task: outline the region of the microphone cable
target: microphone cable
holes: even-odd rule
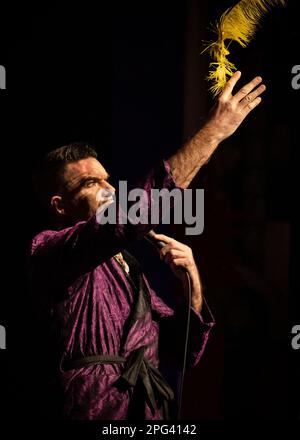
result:
[[[185,338],[184,347],[183,359],[182,370],[182,376],[180,382],[180,386],[178,404],[178,420],[181,420],[182,400],[184,384],[184,381],[186,366],[187,351],[189,338],[190,322],[191,303],[192,289],[190,276],[188,272],[184,269],[183,269],[186,275],[186,280],[188,288],[188,306],[186,322]]]
[[[186,325],[184,345],[183,355],[182,370],[179,388],[178,406],[177,417],[178,420],[181,420],[182,401],[184,384],[184,380],[186,367],[186,363],[188,344],[189,338],[190,322],[191,302],[192,292],[192,288],[190,276],[186,269],[182,268],[180,269],[185,272],[186,278],[188,297],[188,308],[187,312]],[[158,250],[159,250],[167,244],[154,238],[154,231],[150,230],[147,234],[144,235],[144,238],[150,243]]]

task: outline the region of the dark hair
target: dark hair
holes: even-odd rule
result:
[[[97,158],[97,153],[93,147],[84,143],[71,143],[69,144],[48,152],[36,166],[32,178],[34,189],[41,203],[45,206],[49,206],[50,199],[55,193],[59,193],[63,183],[62,172],[66,164],[74,162],[91,157]]]

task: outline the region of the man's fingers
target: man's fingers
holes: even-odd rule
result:
[[[165,259],[167,257],[172,260],[172,259],[180,257],[186,257],[186,253],[184,250],[180,249],[169,249],[165,250],[166,247],[165,247],[160,250],[160,255],[162,259]]]
[[[155,233],[153,235],[155,239],[162,241],[164,241],[165,243],[169,243],[174,240],[172,238],[167,236],[163,234],[159,234]]]
[[[186,258],[175,258],[171,263],[172,266],[177,269],[182,267],[188,269],[190,265],[190,263],[188,259]]]
[[[156,240],[165,242],[167,244],[171,243],[175,245],[185,246],[185,245],[179,242],[173,238],[170,237],[163,234],[158,234],[154,233],[154,237]]]
[[[250,102],[243,108],[242,113],[244,119],[258,104],[262,101],[260,100],[262,100],[260,96],[256,98],[251,102]]]
[[[223,91],[220,96],[220,98],[227,99],[231,94],[234,87],[241,76],[241,72],[240,71],[236,71],[233,76],[229,79]]]
[[[259,77],[256,77],[251,81],[240,89],[233,97],[233,103],[237,104],[246,96],[252,92],[252,90],[260,84],[262,80],[262,78],[258,76]]]
[[[245,96],[240,102],[241,109],[242,108],[247,107],[249,103],[250,104],[252,102],[260,95],[266,90],[266,86],[263,84],[258,87],[252,92]]]

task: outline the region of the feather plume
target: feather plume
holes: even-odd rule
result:
[[[202,53],[208,50],[213,60],[210,64],[210,71],[207,79],[214,84],[209,88],[214,96],[218,95],[224,87],[229,77],[237,70],[234,64],[228,60],[229,51],[228,48],[231,41],[235,41],[245,48],[253,37],[263,16],[269,11],[270,7],[278,5],[285,6],[287,0],[241,0],[234,6],[225,11],[212,29],[218,36],[217,41],[208,44]],[[230,39],[229,43],[224,42]]]

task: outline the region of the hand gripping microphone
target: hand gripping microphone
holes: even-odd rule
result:
[[[155,247],[159,250],[167,244],[154,238],[155,233],[153,232],[155,231],[151,230],[146,234],[145,234],[144,238]]]

